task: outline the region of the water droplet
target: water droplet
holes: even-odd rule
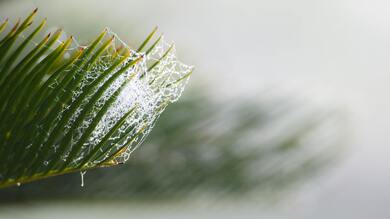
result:
[[[18,181],[16,185],[18,186],[21,186],[21,183],[19,182]]]
[[[81,179],[81,187],[84,187],[84,176],[86,173],[86,171],[80,171]]]
[[[46,167],[49,163],[48,161],[44,161],[43,163]]]

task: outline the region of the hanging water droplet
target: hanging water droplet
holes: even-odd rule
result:
[[[48,161],[44,161],[43,163],[46,167],[49,163]]]
[[[16,185],[18,186],[21,186],[21,183],[19,182],[18,181]]]
[[[81,181],[81,187],[84,187],[84,176],[86,172],[87,171],[80,171]]]

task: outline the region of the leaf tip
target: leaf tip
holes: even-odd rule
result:
[[[125,48],[124,56],[127,57],[129,57],[131,53],[129,49],[127,48]]]

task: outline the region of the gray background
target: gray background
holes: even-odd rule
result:
[[[90,206],[74,204],[35,205],[23,207],[23,212],[8,208],[1,210],[6,218],[26,218],[43,216],[59,218],[63,217],[101,218],[114,216],[124,218],[216,218],[220,217],[231,218],[390,218],[390,183],[389,166],[390,119],[388,114],[390,103],[389,93],[390,75],[390,2],[377,0],[366,1],[362,0],[299,0],[249,1],[205,0],[189,1],[177,0],[155,1],[75,1],[10,1],[2,3],[0,10],[1,17],[13,17],[23,15],[35,7],[39,7],[40,14],[48,17],[50,25],[56,24],[75,36],[80,35],[88,39],[107,26],[131,44],[136,45],[139,41],[131,43],[130,39],[140,39],[157,24],[167,37],[176,41],[179,54],[185,61],[195,65],[196,69],[193,79],[212,86],[216,97],[250,95],[272,93],[289,94],[327,106],[335,106],[346,112],[349,122],[348,147],[341,162],[325,175],[303,187],[286,200],[271,208],[260,207],[249,200],[236,203],[219,203],[212,206],[196,202],[158,206],[142,206],[119,203],[103,208],[98,203]]]

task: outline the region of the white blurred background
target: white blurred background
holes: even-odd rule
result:
[[[241,201],[237,204],[221,203],[211,206],[200,203],[182,204],[173,207],[169,204],[146,206],[116,204],[104,209],[99,204],[83,207],[77,204],[30,205],[21,207],[24,211],[18,211],[14,208],[2,208],[0,218],[70,218],[103,218],[107,217],[136,218],[316,218],[390,218],[390,173],[389,145],[390,139],[390,94],[390,2],[382,0],[331,0],[327,1],[311,0],[276,0],[272,1],[256,0],[229,1],[225,0],[199,0],[131,1],[127,0],[97,1],[88,0],[46,1],[2,1],[0,11],[0,18],[21,16],[38,6],[41,16],[48,16],[49,25],[63,27],[68,34],[83,35],[81,42],[89,39],[107,26],[132,45],[138,45],[130,39],[141,39],[157,24],[166,37],[175,41],[179,55],[186,62],[197,66],[192,80],[200,81],[212,86],[216,96],[256,96],[269,91],[294,95],[325,106],[336,106],[348,113],[349,127],[347,139],[348,145],[341,161],[323,176],[303,187],[286,200],[272,207],[261,207],[249,201]],[[65,209],[67,214],[57,213]],[[92,210],[99,213],[91,214]]]

